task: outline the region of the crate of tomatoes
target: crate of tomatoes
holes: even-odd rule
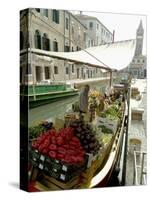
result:
[[[57,131],[53,129],[46,132],[40,135],[32,144],[31,152],[32,152],[30,157],[32,164],[34,160],[34,162],[36,166],[50,176],[63,181],[69,181],[73,176],[77,176],[78,175],[84,170],[86,165],[85,152],[82,146],[81,145],[80,140],[75,136],[73,132],[73,128],[69,127],[61,129],[57,133]],[[35,154],[36,156],[36,162],[35,159]],[[38,154],[39,156],[36,155]]]

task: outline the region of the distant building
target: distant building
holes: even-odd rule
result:
[[[87,41],[86,47],[96,46],[107,43],[111,43],[113,40],[113,35],[99,20],[95,17],[90,16],[86,15],[83,15],[82,12],[79,14],[74,16],[87,27],[87,34],[89,37]]]
[[[144,55],[142,55],[143,45],[143,41],[144,31],[142,23],[142,22],[141,20],[138,28],[136,32],[136,47],[134,56],[132,60],[132,61],[128,67],[128,71],[129,71],[133,78],[146,78],[146,67],[147,63],[146,56]]]

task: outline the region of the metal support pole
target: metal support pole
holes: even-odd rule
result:
[[[143,175],[144,163],[144,157],[145,155],[146,154],[142,153],[142,159],[141,164],[141,168],[140,181],[141,186],[142,184],[143,180],[142,182]]]

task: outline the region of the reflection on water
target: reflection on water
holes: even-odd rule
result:
[[[79,96],[76,96],[65,99],[59,100],[59,101],[48,104],[34,108],[29,110],[29,126],[33,126],[34,125],[38,122],[42,120],[46,120],[50,118],[53,120],[57,117],[58,118],[63,118],[64,114],[65,113],[67,109],[71,108],[73,103],[79,99]],[[90,87],[91,89],[94,88],[99,91],[103,93],[107,82],[103,82],[99,83],[90,83]]]

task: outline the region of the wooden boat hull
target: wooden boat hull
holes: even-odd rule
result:
[[[70,97],[76,95],[80,94],[79,93],[78,89],[74,89],[68,88],[64,85],[41,85],[37,86],[22,86],[21,89],[21,98],[27,98],[27,100],[29,103],[29,108],[32,108],[46,104],[57,101],[58,100]]]
[[[61,99],[67,98],[73,96],[77,95],[79,94],[77,90],[73,91],[67,91],[59,92],[56,94],[57,93],[52,93],[42,94],[36,95],[35,100],[33,95],[31,96],[29,96],[29,108],[32,108],[46,104],[57,101]]]

